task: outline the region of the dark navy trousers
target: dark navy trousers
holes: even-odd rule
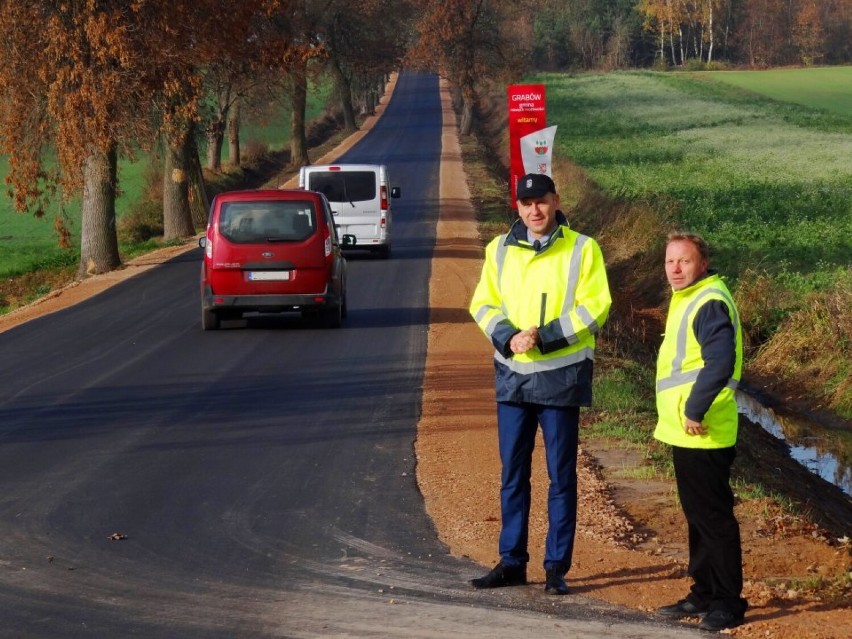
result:
[[[542,429],[549,480],[548,503],[548,531],[546,540],[544,566],[546,570],[555,569],[564,574],[571,567],[576,528],[577,498],[577,475],[576,471],[579,417],[579,407],[559,407],[524,403],[498,402],[497,418],[500,456],[502,465],[501,482],[501,503],[502,525],[499,541],[499,551],[502,564],[509,566],[525,565],[529,561],[528,546],[528,529],[531,494],[530,482],[533,451],[538,427]]]

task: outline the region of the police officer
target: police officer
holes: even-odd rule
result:
[[[606,321],[611,303],[603,256],[595,240],[572,230],[559,207],[560,200],[552,178],[542,174],[527,174],[516,183],[518,218],[507,233],[496,237],[487,245],[482,273],[470,305],[470,313],[495,348],[494,359],[499,449],[502,467],[500,496],[502,523],[498,546],[500,561],[487,575],[470,581],[475,588],[490,588],[525,584],[528,555],[528,530],[532,455],[538,426],[542,429],[550,485],[548,493],[548,530],[545,547],[546,594],[563,595],[570,591],[564,577],[571,566],[576,526],[577,496],[576,462],[577,458],[579,407],[591,405],[595,334]]]
[[[716,631],[737,626],[743,622],[748,603],[741,596],[743,583],[740,532],[734,513],[734,497],[729,482],[737,437],[738,415],[734,392],[741,375],[742,361],[742,335],[737,309],[730,293],[718,274],[709,269],[709,249],[702,237],[691,233],[675,233],[668,236],[664,269],[673,291],[663,340],[658,357],[656,382],[658,419],[654,437],[672,447],[674,468],[679,497],[688,526],[689,556],[688,573],[693,581],[690,593],[682,600],[657,610],[667,617],[701,616],[700,629]]]

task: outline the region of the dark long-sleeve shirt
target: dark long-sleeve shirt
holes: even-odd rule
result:
[[[736,360],[736,332],[724,302],[717,300],[711,300],[700,307],[693,321],[694,334],[701,347],[701,354],[705,365],[699,373],[685,406],[685,415],[690,419],[701,422],[719,391],[725,387],[733,374]]]

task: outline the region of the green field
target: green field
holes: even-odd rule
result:
[[[610,285],[636,304],[664,304],[666,286],[662,266],[662,245],[667,232],[675,228],[698,231],[711,243],[713,264],[727,278],[737,300],[746,341],[746,376],[771,381],[781,400],[819,408],[843,419],[852,419],[852,308],[852,67],[758,72],[669,73],[644,71],[570,75],[538,74],[524,81],[546,85],[548,125],[558,125],[554,148],[554,172],[563,179],[574,176],[576,181],[559,184],[568,218],[598,234],[615,275]],[[654,464],[654,472],[670,473],[669,458],[650,438],[657,415],[653,405],[653,364],[631,359],[634,334],[611,321],[602,333],[603,364],[594,381],[598,414],[590,433],[638,447]],[[849,472],[848,435],[841,429],[808,433],[820,453],[833,455],[843,472]],[[580,179],[581,173],[591,177],[591,186]],[[795,442],[795,431],[785,435]]]
[[[72,201],[61,208],[58,201],[52,203],[43,218],[35,218],[32,214],[15,212],[9,197],[0,197],[0,278],[24,273],[41,268],[66,263],[74,264],[77,258],[59,249],[53,228],[55,216],[65,214],[75,244],[80,242],[80,210],[79,201]],[[264,108],[263,113],[252,116],[246,113],[241,131],[241,142],[245,145],[257,140],[265,142],[270,149],[286,148],[290,139],[290,113],[288,105],[273,105]],[[151,171],[148,155],[142,155],[135,163],[122,158],[119,164],[119,176],[121,193],[116,203],[118,218],[130,211],[141,197],[146,181],[146,174]],[[320,86],[311,85],[306,116],[308,121],[319,116],[324,112],[330,93],[330,84],[324,83]],[[5,157],[0,157],[0,172],[4,177],[8,172],[8,165]],[[227,143],[222,158],[227,159]]]
[[[767,98],[716,80],[719,74],[695,73],[621,72],[570,76],[543,73],[527,80],[547,85],[548,125],[559,125],[554,147],[556,166],[562,154],[583,168],[605,192],[615,199],[646,202],[659,211],[672,212],[676,225],[704,234],[715,249],[715,264],[735,280],[748,270],[767,273],[788,288],[801,292],[827,288],[850,266],[852,242],[852,116]],[[849,68],[840,68],[833,77],[827,70],[820,75],[822,88],[836,87],[837,98],[823,94],[823,103],[841,104],[848,91]],[[772,74],[775,95],[781,95],[784,77],[791,93],[802,86],[796,73]]]
[[[764,95],[776,100],[793,103],[837,113],[852,118],[852,67],[816,67],[818,68],[784,69],[757,71],[728,71],[697,73],[696,76],[705,76],[714,81],[726,83]]]

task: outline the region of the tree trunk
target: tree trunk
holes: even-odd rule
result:
[[[195,229],[206,228],[210,203],[206,188],[198,147],[194,133],[191,131],[188,137],[188,160],[190,168],[189,177],[189,203],[191,211],[192,222]]]
[[[474,100],[473,96],[467,95],[467,91],[463,91],[463,100],[462,115],[459,128],[459,135],[464,136],[470,135],[473,123],[473,112]]]
[[[291,165],[298,166],[309,164],[305,126],[307,95],[307,82],[306,63],[300,61],[293,65],[290,71],[293,85],[292,100],[291,133]]]
[[[205,132],[207,144],[207,168],[212,171],[221,172],[221,156],[224,138],[225,125],[222,119],[218,118],[208,123]]]
[[[232,106],[229,112],[227,132],[228,130],[229,156],[229,163],[233,166],[240,166],[241,162],[240,145],[240,103],[238,99]]]
[[[117,154],[114,147],[105,153],[95,149],[84,162],[84,182],[81,209],[81,259],[77,275],[80,279],[90,275],[108,272],[118,267],[121,263],[118,248],[115,205],[117,176]]]
[[[671,0],[667,0],[666,3],[668,11],[669,24],[668,25],[669,42],[671,53],[672,65],[677,66],[677,59],[674,42],[674,31],[675,27],[674,22],[674,17],[671,4]]]
[[[336,84],[344,119],[344,129],[348,131],[356,131],[356,127],[355,116],[352,99],[352,95],[350,83],[343,72],[337,60],[332,57],[331,64],[331,69]]]
[[[377,102],[375,91],[371,85],[366,89],[365,98],[365,102],[364,113],[367,115],[374,115]]]
[[[713,4],[712,0],[708,0],[708,10],[709,20],[708,18],[709,43],[707,55],[707,63],[712,62],[714,39],[713,28]]]
[[[164,239],[166,241],[188,237],[194,235],[194,229],[189,202],[189,171],[191,167],[188,161],[188,154],[189,140],[185,134],[176,140],[166,140],[164,146],[165,164],[164,168],[163,185]]]

